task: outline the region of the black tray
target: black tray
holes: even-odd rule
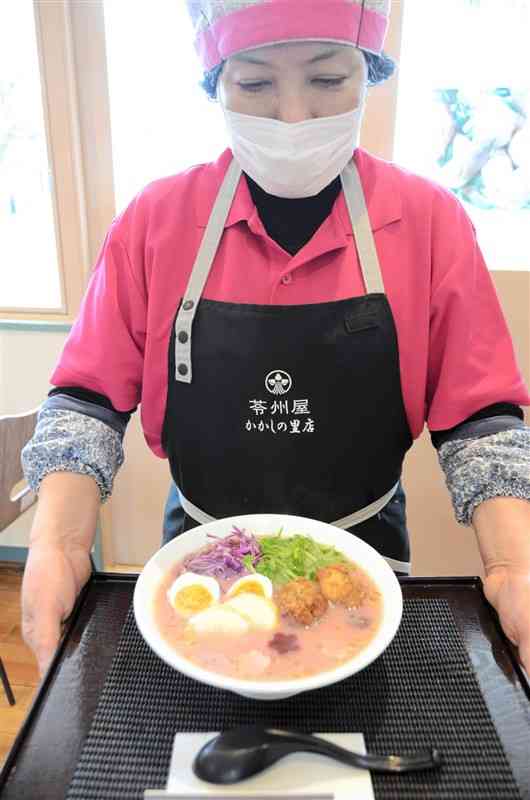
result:
[[[141,797],[143,789],[161,787],[165,782],[173,734],[177,730],[214,730],[254,719],[316,730],[363,730],[369,750],[415,749],[424,739],[446,751],[449,767],[443,773],[403,778],[373,776],[376,798],[462,797],[498,800],[519,797],[530,800],[530,690],[490,607],[485,603],[479,579],[402,579],[407,611],[400,632],[386,653],[361,674],[340,684],[279,703],[258,703],[198,684],[169,669],[146,648],[130,618],[122,634],[136,578],[128,576],[95,575],[86,588],[71,619],[60,650],[0,776],[1,798],[65,798],[74,776],[70,798]],[[189,707],[179,714],[167,714],[168,702]],[[399,669],[413,649],[415,669]],[[152,679],[147,683],[136,679],[147,669]],[[157,748],[145,746],[157,731]],[[121,647],[108,674],[121,635]],[[124,778],[133,768],[134,780]],[[362,701],[370,697],[371,707]],[[197,709],[189,714],[190,703]]]

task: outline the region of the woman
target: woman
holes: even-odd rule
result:
[[[530,660],[530,437],[519,406],[530,401],[514,359],[511,341],[470,222],[451,193],[370,156],[357,146],[367,86],[391,74],[389,62],[381,53],[390,3],[386,0],[189,0],[208,92],[219,99],[232,144],[217,161],[150,184],[113,223],[105,241],[78,318],[50,381],[56,386],[41,411],[38,427],[23,456],[27,482],[40,493],[24,584],[24,632],[44,669],[56,644],[61,623],[89,573],[89,552],[99,502],[110,496],[113,477],[123,460],[121,441],[129,416],[141,401],[145,438],[156,456],[167,458],[185,510],[176,521],[171,499],[166,514],[166,538],[208,519],[255,511],[288,512],[319,518],[354,532],[375,546],[398,572],[409,572],[409,551],[400,478],[404,455],[427,421],[451,491],[458,520],[475,527],[487,574],[485,589],[528,667]]]

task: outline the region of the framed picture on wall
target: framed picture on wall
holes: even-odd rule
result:
[[[394,158],[396,162],[412,171],[433,179],[450,189],[464,205],[475,225],[479,242],[490,269],[530,270],[530,248],[527,243],[530,220],[530,34],[530,3],[526,0],[445,0],[439,3],[426,3],[422,0],[405,0]]]

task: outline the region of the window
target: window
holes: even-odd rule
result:
[[[395,160],[413,171],[434,179],[452,190],[464,204],[476,227],[479,241],[491,269],[530,269],[530,254],[527,234],[530,223],[530,27],[530,4],[525,0],[446,0],[442,3],[426,3],[422,0],[408,0],[405,6],[395,149]]]
[[[48,157],[33,4],[30,0],[12,0],[0,6],[0,258],[2,278],[0,282],[0,307],[5,308],[37,308],[60,310],[62,304],[54,214],[53,182]]]
[[[88,195],[82,158],[84,146],[78,109],[73,16],[77,0],[50,2],[43,0],[4,0],[0,4],[0,309],[1,318],[67,324],[76,317],[93,257],[94,227],[84,206]],[[102,235],[97,231],[98,246]]]
[[[216,159],[228,144],[221,111],[198,86],[202,74],[193,46],[193,34],[185,3],[172,0],[138,0],[134,3],[125,3],[121,0],[105,0],[104,7],[109,85],[115,196],[118,210],[126,205],[140,188],[155,178],[177,173],[195,164]]]

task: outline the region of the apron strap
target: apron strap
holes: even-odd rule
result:
[[[199,302],[218,248],[242,172],[241,168],[235,159],[232,159],[218,194],[205,231],[175,323],[175,381],[191,384],[192,380],[192,327]],[[385,293],[384,286],[360,177],[355,163],[352,158],[340,175],[350,217],[365,287],[367,293]]]
[[[193,323],[197,308],[215,256],[242,172],[236,160],[232,159],[208,222],[175,323],[175,380],[186,383],[192,383],[192,360],[191,356],[192,330]]]
[[[361,269],[367,293],[385,293],[381,270],[373,236],[360,177],[353,158],[346,166],[341,174],[341,179],[350,216]]]
[[[346,529],[359,524],[376,515],[383,509],[396,493],[400,482],[398,481],[385,495],[361,509],[347,516],[332,523],[331,524],[342,529]]]
[[[359,510],[330,524],[341,529],[348,529],[367,520],[381,511],[394,496],[399,486],[399,480],[385,495],[370,504]],[[196,506],[190,501],[180,492],[181,505],[188,516],[201,525],[216,521],[216,518],[210,515]],[[383,556],[393,570],[409,574],[411,567],[410,562],[399,561],[395,559],[387,558]]]

